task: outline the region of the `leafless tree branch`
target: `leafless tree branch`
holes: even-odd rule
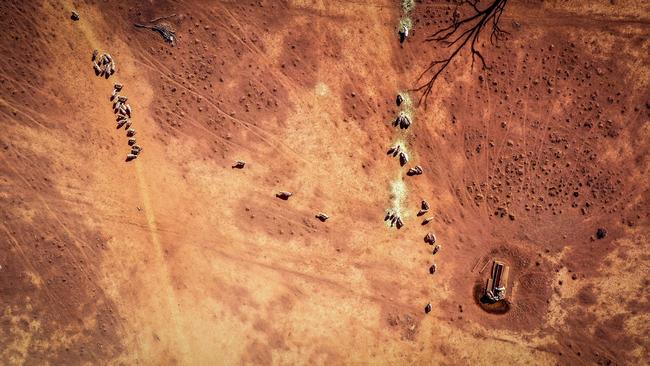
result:
[[[438,43],[452,50],[448,57],[432,61],[419,76],[416,81],[416,86],[414,90],[420,93],[418,105],[424,101],[426,106],[427,97],[432,93],[434,83],[456,56],[465,48],[469,47],[472,58],[471,66],[473,67],[476,57],[480,60],[481,64],[484,69],[490,68],[477,46],[480,41],[482,32],[486,27],[491,26],[490,42],[493,46],[507,34],[498,24],[508,0],[491,0],[491,4],[483,9],[479,8],[479,0],[467,0],[463,3],[470,5],[474,13],[461,20],[454,17],[452,24],[433,33],[424,41]]]

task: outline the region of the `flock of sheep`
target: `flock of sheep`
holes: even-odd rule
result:
[[[399,158],[400,167],[404,167],[408,162],[409,158],[405,150],[399,144],[389,148],[387,154]],[[409,117],[402,110],[392,124],[393,126],[403,130],[408,129],[412,123]],[[384,220],[389,222],[391,227],[395,226],[399,230],[405,225],[398,213],[389,211],[385,215]],[[439,244],[436,244],[436,238],[434,234],[430,232],[425,235],[424,242],[435,247],[432,252],[433,256],[440,251],[441,247]],[[406,174],[409,176],[415,176],[423,174],[424,170],[420,165],[409,168]],[[422,216],[428,212],[430,207],[426,201],[422,200],[420,209],[417,214],[418,217]],[[398,94],[396,99],[396,103],[399,108],[405,100],[403,96]],[[434,274],[437,270],[437,266],[434,262],[429,268],[429,273]],[[421,225],[428,225],[433,219],[433,217],[427,217],[422,221]],[[425,307],[425,313],[429,313],[433,308],[430,302]],[[405,33],[407,34],[408,30],[406,28]]]
[[[128,144],[131,148],[131,152],[127,154],[126,162],[136,159],[143,149],[137,144],[135,139],[136,131],[132,127],[131,114],[132,116],[132,107],[127,103],[128,97],[117,94],[123,90],[123,85],[119,83],[115,83],[109,100],[113,102],[113,111],[116,116],[117,129],[124,127],[128,140]],[[98,50],[93,50],[92,57],[93,67],[97,76],[108,78],[116,72],[115,62],[110,54],[106,53],[100,54]]]
[[[127,103],[128,97],[119,94],[123,88],[123,84],[115,83],[110,99],[113,103],[113,111],[116,116],[117,129],[124,127],[131,151],[127,156],[126,161],[135,160],[143,149],[136,143],[135,136],[136,132],[132,127],[131,117],[132,113],[131,106]],[[100,54],[98,50],[94,50],[92,57],[93,67],[97,76],[108,78],[116,72],[115,62],[110,54],[104,53]],[[388,149],[388,154],[399,158],[400,166],[408,164],[408,156],[399,144]],[[395,226],[398,230],[405,225],[401,218],[396,212],[388,212],[383,220],[390,222],[390,227]],[[412,122],[404,113],[400,113],[392,125],[401,129],[408,129]],[[436,245],[436,239],[434,233],[427,233],[423,239],[427,244],[435,246],[432,252],[434,256],[441,249],[440,245]],[[407,175],[411,176],[424,174],[421,166],[417,165],[408,170]],[[429,204],[423,200],[417,216],[423,216],[429,209]],[[294,194],[286,191],[282,191],[275,194],[279,199],[287,200]],[[330,218],[327,214],[320,212],[314,216],[323,223]],[[246,163],[238,159],[231,168],[243,169]],[[436,264],[432,264],[428,270],[433,275],[437,269]],[[432,309],[431,302],[425,306],[425,312],[429,313]],[[397,106],[401,105],[404,97],[397,95]],[[434,217],[428,217],[421,224],[425,225],[432,221]]]

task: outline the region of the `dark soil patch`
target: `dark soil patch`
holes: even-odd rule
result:
[[[506,299],[495,302],[490,300],[485,294],[485,286],[481,283],[477,283],[473,289],[473,298],[476,304],[483,310],[488,313],[493,314],[501,315],[505,314],[510,311],[511,307],[510,302]]]

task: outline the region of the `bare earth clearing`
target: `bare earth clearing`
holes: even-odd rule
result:
[[[0,217],[0,365],[404,364],[441,365],[511,364],[516,365],[647,364],[650,357],[650,183],[650,4],[645,1],[509,1],[500,24],[510,35],[497,45],[480,44],[491,69],[471,68],[469,53],[458,58],[435,84],[426,109],[410,94],[412,125],[404,131],[391,125],[398,113],[395,96],[411,88],[426,65],[445,51],[423,39],[451,21],[454,5],[446,1],[418,1],[410,15],[414,26],[407,42],[400,46],[396,32],[402,12],[400,1],[244,1],[115,1],[4,1],[0,3]],[[483,263],[498,257],[510,263],[509,308],[505,314],[489,314],[475,302],[487,276]],[[125,131],[117,131],[109,99],[114,82],[120,81],[128,95],[142,155],[127,163]],[[173,48],[155,32],[132,25],[170,14],[178,42]],[[94,75],[91,59],[93,49],[111,53],[117,64],[117,73],[107,80]],[[399,210],[406,226],[396,231],[381,220],[389,209]],[[403,167],[385,151],[397,143],[406,148],[410,162]],[[442,250],[434,256],[422,238],[433,231]],[[426,227],[416,215],[423,199],[431,205]],[[407,169],[420,164],[425,174],[407,177]],[[283,189],[294,194],[285,202],[274,195]],[[234,160],[246,160],[245,169],[231,169]],[[331,216],[325,223],[314,218],[319,211]],[[607,229],[605,238],[596,239],[597,228]],[[72,9],[81,14],[78,22],[70,19]]]

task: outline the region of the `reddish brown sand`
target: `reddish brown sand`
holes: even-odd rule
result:
[[[273,364],[417,364],[429,365],[524,364],[647,364],[650,357],[649,230],[650,5],[645,1],[511,1],[501,21],[510,36],[496,46],[481,44],[491,69],[470,68],[469,55],[464,53],[437,82],[427,107],[414,108],[412,128],[402,131],[390,126],[397,112],[395,93],[411,88],[427,63],[445,52],[423,39],[450,21],[453,9],[447,1],[419,1],[411,15],[415,25],[410,39],[400,48],[395,32],[401,13],[399,1],[293,1],[148,2],[6,1],[0,3],[0,127],[0,365],[140,364],[144,365]],[[475,301],[494,257],[510,263],[508,312],[487,314]],[[143,152],[134,162],[123,162],[128,150],[123,130],[116,132],[109,99],[113,82],[121,81],[134,111],[134,127]],[[132,24],[172,13],[179,43],[173,48],[152,31],[134,28]],[[117,62],[118,73],[108,80],[94,76],[90,59],[93,48],[110,53]],[[384,152],[398,140],[405,142],[411,161],[403,168]],[[399,204],[406,227],[389,229],[381,219],[393,203]],[[423,198],[430,202],[433,221],[425,227],[415,215]],[[431,230],[443,248],[434,256],[422,237]],[[406,170],[417,164],[425,169],[422,176],[406,177]],[[274,197],[281,189],[295,193],[287,202]],[[313,216],[322,210],[332,217],[323,224]],[[249,163],[240,171],[229,166],[239,158]],[[596,240],[596,229],[607,228],[607,237]],[[72,8],[80,12],[80,21],[69,20]],[[427,272],[433,261],[439,268],[433,276]],[[431,301],[433,311],[425,315],[424,306]]]

